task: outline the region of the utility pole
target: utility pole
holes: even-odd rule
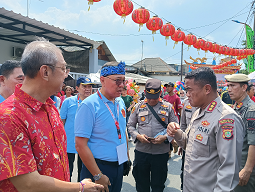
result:
[[[142,66],[143,54],[143,40],[141,40],[142,45],[142,49],[141,62],[141,67],[140,67],[142,70],[143,64]]]
[[[181,80],[182,82],[183,69],[183,43],[182,41],[181,52]]]
[[[27,17],[28,17],[29,5],[28,6],[29,2],[28,1],[30,0],[27,0]]]

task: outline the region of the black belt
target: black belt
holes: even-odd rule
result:
[[[118,166],[119,166],[119,165],[118,161],[116,161],[112,162],[98,159],[95,159],[96,162],[104,165]]]

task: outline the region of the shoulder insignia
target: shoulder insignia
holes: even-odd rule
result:
[[[160,119],[163,121],[165,121],[165,118]]]
[[[249,118],[248,120],[247,118],[248,124],[248,130],[250,131],[254,131],[255,127],[255,119],[253,118]]]
[[[143,117],[145,116],[141,117],[141,121],[145,121],[145,117]]]
[[[229,123],[232,124],[234,124],[234,120],[232,119],[223,119],[218,122],[222,125],[223,124]]]
[[[244,105],[243,104],[241,101],[236,107],[239,109],[240,108]]]
[[[161,107],[168,108],[168,106],[163,104],[164,105],[160,105],[163,106]]]
[[[206,127],[211,124],[206,120],[207,121],[202,121],[202,123],[201,123],[203,127]]]
[[[203,139],[203,136],[201,134],[197,134],[199,135],[196,135],[196,139],[200,141],[204,140]]]
[[[126,118],[126,113],[124,109],[122,109],[121,112],[124,118]]]
[[[192,106],[188,105],[185,107],[188,109],[192,109]]]
[[[166,115],[166,111],[160,111],[161,114]]]
[[[162,102],[163,101],[162,98],[159,98],[159,102]]]
[[[135,109],[135,107],[133,107],[131,111],[131,113],[134,113]]]
[[[145,98],[144,101],[144,103],[147,103],[147,98]]]
[[[139,107],[141,108],[145,108],[147,106],[144,104]]]
[[[207,110],[207,111],[212,112],[215,108],[217,104],[217,102],[216,101],[212,101],[209,106]]]
[[[223,139],[228,140],[232,140],[234,138],[233,131],[233,126],[222,126],[222,130],[223,134],[222,135]]]

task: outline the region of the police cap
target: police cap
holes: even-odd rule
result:
[[[145,94],[147,99],[155,99],[159,98],[161,90],[161,81],[157,79],[150,79],[146,81],[145,88]]]
[[[246,82],[250,81],[250,77],[249,79],[248,75],[242,74],[234,74],[230,75],[226,75],[224,78],[229,82]]]

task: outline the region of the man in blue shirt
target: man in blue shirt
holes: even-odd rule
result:
[[[16,84],[20,84],[22,83],[24,79],[24,75],[22,71],[21,66],[19,61],[12,60],[8,60],[2,64],[0,68],[0,103],[2,102],[14,93],[15,88]]]
[[[77,154],[75,147],[74,122],[75,118],[75,116],[77,109],[83,100],[92,94],[92,83],[90,78],[84,77],[79,77],[76,84],[76,89],[79,93],[75,96],[69,97],[65,99],[62,105],[60,112],[60,116],[64,124],[67,138],[67,152],[69,161],[70,177],[70,182],[71,180],[73,169],[73,165],[75,158],[75,154]],[[82,162],[78,154],[78,181],[80,181],[80,174],[82,166]]]
[[[100,79],[102,87],[98,92],[90,96],[83,101],[77,111],[75,122],[75,133],[76,149],[80,156],[83,162],[83,165],[81,173],[81,179],[86,178],[90,178],[95,181],[95,183],[102,184],[106,192],[119,192],[121,191],[123,176],[123,162],[128,161],[127,136],[125,131],[126,125],[126,111],[124,102],[120,97],[124,86],[125,78],[125,62],[116,63],[118,62],[108,62],[102,67]]]

